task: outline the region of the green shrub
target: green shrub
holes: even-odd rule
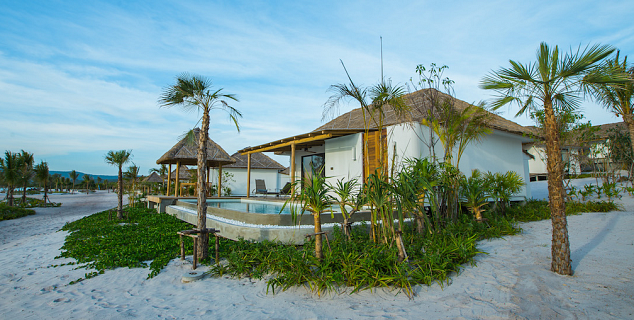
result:
[[[531,199],[526,201],[525,203],[517,203],[512,205],[507,212],[507,217],[511,218],[517,221],[525,222],[532,221],[536,221],[550,219],[550,209],[547,201]],[[610,201],[599,201],[577,202],[574,201],[566,203],[566,215],[574,215],[586,212],[607,212],[617,210],[619,209],[617,205]]]
[[[34,215],[35,211],[31,209],[27,209],[19,207],[13,206],[9,206],[5,203],[0,203],[0,221],[14,219],[22,217],[29,215]]]

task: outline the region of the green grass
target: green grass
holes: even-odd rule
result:
[[[5,203],[0,203],[0,221],[14,219],[22,217],[29,215],[34,215],[35,211],[31,209],[29,209],[13,206],[9,206]]]
[[[517,221],[523,222],[536,221],[550,219],[550,210],[548,206],[548,202],[544,200],[536,200],[532,199],[523,204],[521,203],[514,204],[507,209],[507,217],[511,218]],[[566,203],[566,215],[576,215],[585,212],[607,212],[617,210],[619,210],[618,206],[613,202],[609,201],[590,201],[586,202],[570,202]]]
[[[78,268],[83,268],[97,270],[95,272],[85,274],[87,279],[108,269],[113,269],[118,267],[141,268],[149,267],[146,262],[151,260],[149,278],[154,277],[172,259],[180,254],[179,236],[175,232],[192,228],[191,225],[166,214],[157,214],[155,210],[142,208],[128,208],[130,220],[116,220],[116,213],[111,213],[113,220],[108,220],[109,215],[108,211],[98,213],[67,224],[60,230],[71,232],[66,238],[61,254],[56,258],[72,258],[76,260],[73,264],[79,264]],[[186,247],[191,252],[193,244],[191,239],[187,237]],[[78,279],[75,283],[84,279]]]

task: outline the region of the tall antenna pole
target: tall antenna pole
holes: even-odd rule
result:
[[[382,36],[380,36],[380,45],[381,61],[381,81],[382,85],[384,83],[383,68],[383,60],[382,43]]]

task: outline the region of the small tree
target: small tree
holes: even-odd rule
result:
[[[24,205],[26,202],[26,192],[29,182],[33,176],[33,168],[34,160],[33,153],[30,153],[24,150],[23,149],[20,155],[19,154],[21,167],[20,170],[20,181],[22,185],[23,189],[22,196],[22,204]]]
[[[75,170],[72,170],[69,174],[69,176],[72,181],[72,188],[71,193],[74,193],[76,181],[78,179],[79,175]]]
[[[463,175],[460,181],[460,197],[463,204],[475,217],[478,222],[483,222],[482,211],[482,207],[488,204],[488,200],[490,196],[489,188],[486,179],[478,169],[473,169],[470,177],[468,178]]]
[[[322,173],[313,171],[311,175],[304,178],[304,184],[300,191],[292,194],[290,198],[283,204],[282,211],[286,206],[290,206],[290,210],[294,221],[298,222],[299,217],[307,211],[312,214],[314,222],[315,248],[315,257],[321,261],[323,258],[322,243],[321,214],[328,212],[332,212],[331,206],[334,202],[334,198],[328,194],[330,190]],[[293,184],[293,189],[298,184],[302,182],[296,180]],[[297,202],[299,206],[293,205],[293,202]]]
[[[83,177],[83,181],[86,186],[86,193],[89,194],[90,189],[90,185],[92,181],[92,179],[89,174],[84,174]]]
[[[5,151],[5,158],[0,160],[0,167],[2,170],[2,175],[3,179],[7,185],[7,201],[9,206],[14,206],[14,192],[15,186],[19,184],[21,175],[20,174],[20,169],[22,166],[20,157],[18,153],[12,153],[9,151]]]
[[[108,164],[112,165],[116,165],[118,168],[118,191],[117,189],[118,197],[118,202],[117,219],[123,219],[123,173],[122,168],[124,164],[130,161],[132,150],[126,150],[114,151],[110,150],[105,156],[105,160]]]
[[[49,168],[47,163],[43,161],[41,161],[41,163],[35,166],[34,170],[36,179],[41,183],[42,183],[44,190],[44,195],[43,200],[45,205],[48,198],[47,193],[49,178],[50,178],[49,173]]]

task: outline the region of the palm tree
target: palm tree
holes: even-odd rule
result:
[[[243,116],[238,110],[230,106],[225,100],[229,100],[238,101],[234,95],[222,93],[222,88],[215,91],[211,89],[212,85],[210,80],[200,76],[189,75],[185,73],[176,78],[176,84],[165,88],[159,100],[160,107],[165,107],[180,106],[187,110],[196,109],[203,112],[201,127],[198,144],[197,163],[197,188],[198,192],[197,199],[197,227],[200,231],[206,229],[206,169],[207,141],[210,121],[209,114],[212,110],[217,109],[227,112],[239,132],[238,117]],[[202,260],[208,258],[208,234],[203,232],[200,236],[198,243],[198,258]]]
[[[572,275],[564,193],[562,175],[563,170],[560,139],[557,127],[556,110],[575,110],[582,100],[581,93],[589,92],[592,85],[610,83],[617,80],[613,75],[600,71],[600,63],[615,50],[611,47],[595,45],[560,56],[558,47],[551,48],[546,43],[542,43],[537,51],[537,62],[526,65],[510,60],[511,68],[503,68],[484,77],[479,87],[496,91],[498,95],[494,101],[493,108],[497,109],[511,102],[517,102],[521,110],[516,115],[542,108],[545,114],[546,145],[549,195],[553,232],[551,253],[552,257],[551,270],[559,274]]]
[[[22,202],[24,205],[26,202],[26,192],[28,184],[31,179],[33,175],[33,166],[34,160],[33,153],[30,153],[24,150],[23,149],[19,157],[21,158],[20,181],[23,187]]]
[[[71,193],[74,193],[76,181],[78,179],[79,175],[75,170],[73,170],[69,173],[69,177],[72,181],[72,188]]]
[[[97,179],[97,189],[100,189],[101,184],[102,180],[102,178],[98,176]]]
[[[90,190],[89,188],[92,181],[92,179],[88,174],[84,174],[83,179],[83,181],[86,185],[86,192],[88,195]]]
[[[351,78],[342,62],[341,62],[348,78],[350,84],[339,84],[331,85],[329,89],[333,93],[324,105],[324,110],[322,116],[322,120],[335,116],[339,109],[341,102],[348,100],[354,100],[358,102],[361,108],[362,115],[364,126],[364,160],[367,164],[369,160],[368,148],[369,138],[369,129],[373,126],[378,129],[380,135],[384,125],[384,120],[386,111],[392,111],[400,118],[407,116],[407,112],[410,108],[405,102],[404,98],[405,90],[403,86],[396,86],[392,85],[391,81],[382,81],[378,84],[371,87],[360,87],[355,84]],[[379,142],[378,155],[378,167],[380,176],[386,176],[387,152],[384,148],[383,144]],[[373,172],[365,172],[368,175]]]
[[[122,166],[130,160],[132,150],[124,150],[116,151],[110,150],[105,156],[105,161],[109,164],[118,166],[118,202],[117,219],[123,219],[123,205],[122,201],[123,197],[123,177]]]
[[[35,166],[34,169],[35,174],[35,178],[43,184],[44,191],[44,195],[43,199],[45,205],[46,204],[47,198],[47,190],[49,178],[49,168],[47,163],[43,161],[41,161],[41,163]]]
[[[308,210],[313,216],[314,221],[315,249],[315,257],[320,260],[323,260],[321,218],[321,214],[332,210],[331,206],[335,199],[329,195],[330,190],[323,173],[313,171],[311,175],[304,177],[304,186],[296,193],[292,193],[290,198],[284,204],[282,211],[288,204],[294,221],[297,221],[298,217]],[[294,202],[298,202],[299,206],[292,205]],[[298,184],[301,182],[296,180],[293,184]],[[297,187],[294,185],[293,188]]]
[[[619,61],[619,52],[617,52],[615,58],[607,61],[607,67],[626,74],[631,80],[620,86],[614,86],[606,85],[598,86],[595,95],[597,99],[605,108],[619,116],[621,116],[629,131],[632,151],[634,152],[634,66],[627,67],[627,56],[624,57],[623,62]]]
[[[50,179],[51,180],[55,183],[55,191],[58,191],[59,189],[59,185],[61,182],[61,174],[57,173],[56,173],[52,175]]]
[[[20,154],[16,153],[12,153],[9,151],[5,151],[5,158],[0,160],[0,169],[2,169],[2,173],[3,179],[7,185],[7,191],[8,205],[13,207],[13,192],[15,187],[20,181],[20,168],[22,167]]]
[[[134,194],[136,190],[136,185],[139,177],[140,167],[136,166],[137,165],[133,163],[127,170],[124,174],[125,178],[130,181],[130,186],[129,205],[135,204],[134,203]]]

